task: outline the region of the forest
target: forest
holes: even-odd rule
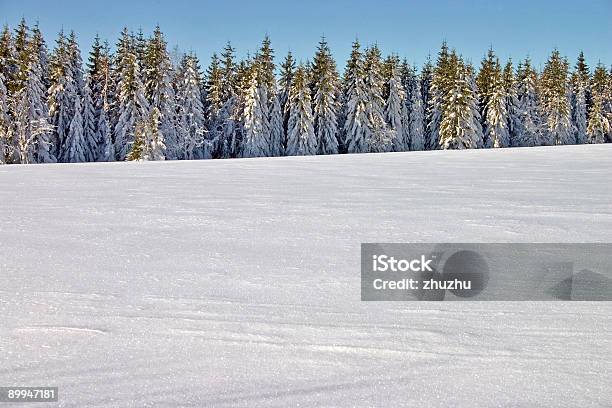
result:
[[[444,42],[436,57],[417,68],[395,53],[384,57],[377,45],[363,47],[356,39],[341,75],[326,38],[321,38],[312,58],[299,64],[290,52],[277,64],[270,38],[266,36],[255,55],[239,60],[231,43],[210,58],[210,65],[203,70],[195,53],[173,55],[159,26],[149,35],[124,29],[114,47],[97,36],[84,62],[75,32],[60,32],[51,52],[38,25],[30,27],[24,19],[15,29],[5,26],[0,36],[0,163],[64,163],[136,160],[175,160],[260,157],[454,149],[499,148],[612,142],[612,71],[599,62],[591,70],[582,52],[572,64],[554,48],[540,72],[529,59],[500,61],[491,47],[477,67]]]

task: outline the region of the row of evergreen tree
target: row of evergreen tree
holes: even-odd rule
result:
[[[84,66],[75,34],[60,32],[50,56],[38,25],[30,29],[23,19],[13,33],[6,25],[0,37],[0,163],[29,163],[220,158],[351,153],[601,143],[612,140],[612,73],[599,63],[591,74],[582,52],[570,73],[569,62],[554,50],[540,73],[527,58],[515,68],[510,60],[503,66],[491,48],[477,70],[444,42],[434,64],[430,59],[420,70],[394,55],[383,58],[377,45],[363,49],[355,40],[342,77],[325,38],[320,41],[313,60],[297,64],[290,53],[284,58],[278,79],[270,39],[266,37],[256,55],[237,62],[231,43],[213,59],[203,75],[197,56],[188,53],[174,63],[161,30],[157,27],[150,38],[123,30],[113,53],[97,36]]]

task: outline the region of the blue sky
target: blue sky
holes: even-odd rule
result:
[[[342,70],[352,42],[357,36],[364,45],[378,43],[384,53],[394,52],[420,65],[430,52],[434,56],[444,38],[468,59],[478,62],[491,44],[502,59],[512,57],[515,61],[529,55],[536,64],[541,64],[555,46],[573,63],[579,50],[584,50],[591,67],[599,60],[608,65],[612,64],[612,0],[545,0],[401,1],[321,0],[302,1],[281,0],[267,1],[191,1],[183,0],[161,1],[104,0],[95,2],[70,0],[63,1],[0,0],[0,23],[14,27],[23,16],[30,23],[38,21],[51,47],[60,28],[76,30],[83,53],[87,52],[96,33],[114,44],[123,26],[150,32],[159,23],[170,45],[178,45],[182,51],[195,51],[206,66],[213,52],[219,51],[229,39],[241,56],[254,52],[265,34],[269,34],[278,60],[290,49],[301,61],[311,57],[321,35],[325,34]]]

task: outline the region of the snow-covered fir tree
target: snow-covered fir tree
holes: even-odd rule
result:
[[[409,150],[409,145],[405,145],[404,130],[404,122],[401,118],[406,114],[401,111],[405,108],[405,102],[406,96],[401,82],[399,68],[399,59],[395,57],[390,59],[387,65],[388,69],[388,80],[387,85],[388,93],[385,105],[385,113],[386,123],[388,127],[390,140],[391,140],[392,150],[397,152]]]
[[[203,158],[207,159],[212,157],[212,146],[206,137],[207,132],[206,125],[205,112],[202,100],[201,89],[201,78],[198,61],[195,55],[185,55],[179,71],[180,82],[178,84],[177,96],[178,108],[177,142],[178,148],[178,158],[187,160]]]
[[[223,106],[222,89],[222,83],[223,81],[219,58],[215,52],[211,58],[211,62],[206,72],[206,78],[205,85],[206,89],[205,98],[205,106],[207,126],[211,139],[219,138],[219,135],[222,134],[223,125],[220,121],[220,114]]]
[[[402,139],[406,150],[411,150],[410,125],[411,103],[414,87],[418,85],[418,78],[416,72],[416,67],[411,67],[406,59],[404,58],[399,67],[399,71],[400,81],[404,97],[401,108],[402,137]]]
[[[447,43],[443,42],[439,52],[436,65],[433,69],[433,75],[429,87],[428,94],[429,92],[427,111],[426,149],[430,150],[439,148],[440,144],[440,128],[443,117],[445,100],[454,88],[454,81],[453,79],[456,74],[456,69],[450,65],[450,55]]]
[[[114,146],[112,140],[112,131],[109,114],[113,103],[114,95],[111,61],[109,48],[107,43],[103,44],[96,35],[88,61],[88,78],[91,90],[94,112],[95,133],[94,138],[97,144],[97,148],[95,154],[95,161],[111,161],[115,160],[115,155]]]
[[[108,116],[106,110],[100,110],[97,119],[96,137],[98,144],[97,156],[96,160],[102,162],[114,161],[116,157],[115,148],[112,139],[112,131],[110,127]]]
[[[544,136],[544,144],[561,145],[574,143],[574,135],[571,122],[571,113],[568,95],[568,64],[566,60],[562,58],[558,50],[554,50],[548,60],[543,71],[540,82],[542,107],[542,110],[546,124]]]
[[[587,130],[587,135],[586,142],[591,144],[604,143],[606,136],[611,130],[610,124],[603,110],[603,99],[598,95],[594,96],[589,116],[589,120]]]
[[[147,46],[147,40],[141,27],[139,27],[138,32],[134,34],[134,33],[131,34],[133,49],[137,59],[138,64],[141,68],[141,71],[145,71],[146,62]],[[145,83],[144,79],[142,83]]]
[[[71,121],[67,138],[63,146],[62,155],[62,161],[68,163],[78,163],[87,161],[87,142],[84,136],[83,120],[82,109],[79,96],[78,98],[74,98],[75,104],[73,110],[74,114]]]
[[[54,130],[53,135],[53,149],[52,153],[57,157],[63,157],[63,146],[68,136],[70,124],[74,115],[75,98],[78,97],[77,81],[74,76],[75,70],[72,66],[74,60],[73,50],[70,50],[68,41],[63,32],[60,32],[56,41],[56,46],[50,60],[50,87],[48,93],[49,97],[48,101],[49,113]]]
[[[258,84],[257,66],[252,66],[250,72],[248,82],[249,85],[244,100],[244,106],[242,118],[243,122],[242,157],[264,157],[268,155],[269,151],[269,142],[267,134],[269,123],[266,119],[267,113],[266,89]]]
[[[306,155],[313,155],[317,153],[317,140],[314,131],[314,121],[311,102],[311,98],[306,68],[302,65],[299,65],[295,72],[289,96],[289,114],[286,154],[291,156]]]
[[[98,157],[98,151],[99,141],[96,135],[97,125],[95,115],[95,106],[92,98],[91,83],[89,79],[85,83],[83,90],[83,111],[82,115],[83,119],[83,137],[85,141],[86,157],[86,161],[96,161]]]
[[[449,72],[452,75],[447,79],[450,89],[444,98],[442,118],[440,125],[439,140],[439,148],[444,149],[460,149],[477,148],[480,142],[478,133],[474,126],[474,111],[476,108],[476,97],[469,83],[469,70],[456,54],[453,52],[449,54],[448,65]]]
[[[52,163],[57,161],[52,148],[51,132],[52,127],[49,121],[47,104],[45,99],[46,95],[43,83],[43,77],[38,54],[34,44],[28,44],[28,54],[30,59],[26,73],[25,82],[15,95],[13,103],[12,131],[18,154],[18,163]]]
[[[269,156],[273,155],[273,150],[277,150],[277,147],[273,148],[271,139],[272,135],[271,122],[271,115],[275,96],[277,92],[275,74],[274,54],[269,37],[266,35],[258,52],[255,57],[253,66],[257,84],[257,90],[260,95],[258,96],[261,112],[261,130],[265,144],[265,156]]]
[[[604,110],[609,123],[610,123],[612,129],[612,66],[608,74],[607,89],[604,106]],[[606,142],[612,142],[612,131],[607,133]]]
[[[424,147],[425,149],[434,144],[430,139],[430,135],[429,131],[435,126],[430,126],[431,119],[430,114],[434,112],[429,108],[433,104],[432,99],[431,89],[434,78],[434,67],[431,61],[431,57],[429,54],[426,61],[423,66],[419,77],[421,86],[421,91],[422,103],[424,114],[423,126],[424,132]]]
[[[253,71],[253,60],[249,57],[246,59],[242,60],[236,65],[235,82],[235,108],[236,112],[234,124],[236,125],[235,130],[235,134],[233,144],[236,148],[236,157],[243,157],[244,150],[245,128],[245,112],[247,112],[246,106],[252,91],[254,74]]]
[[[16,93],[23,89],[27,80],[29,64],[34,51],[30,46],[30,30],[24,18],[22,18],[15,31],[14,44],[14,64],[12,68],[12,75],[9,82],[9,91]]]
[[[530,59],[528,58],[519,64],[517,74],[517,87],[518,111],[520,126],[520,130],[513,141],[513,146],[523,147],[530,146],[538,146],[542,144],[542,136],[543,126],[540,114],[537,80],[537,74],[533,68]]]
[[[379,48],[375,45],[366,50],[364,63],[365,87],[367,95],[366,111],[367,123],[366,130],[367,132],[366,137],[370,152],[387,152],[392,150],[393,146],[393,141],[385,120],[383,92],[384,84],[382,77],[381,67],[381,56]]]
[[[502,147],[508,147],[510,144],[509,116],[507,102],[507,96],[500,63],[492,49],[489,49],[487,56],[483,59],[477,80],[477,84],[479,95],[479,102],[482,125],[484,133],[484,146],[497,148]]]
[[[9,127],[10,121],[8,109],[7,96],[7,89],[4,83],[4,76],[2,71],[0,68],[0,164],[5,164],[7,159],[8,153],[7,147],[9,139]]]
[[[71,31],[67,39],[66,45],[68,54],[69,66],[76,90],[78,96],[82,98],[85,82],[83,72],[83,63],[75,32]]]
[[[140,71],[135,53],[127,52],[117,60],[117,75],[119,79],[116,90],[117,104],[116,112],[117,120],[114,129],[114,147],[117,160],[125,160],[130,151],[134,148],[135,136],[135,127],[137,123],[143,122],[148,115],[149,106],[145,96],[145,91],[140,76]]]
[[[217,156],[220,158],[224,158],[237,157],[239,148],[238,141],[238,130],[239,126],[238,119],[239,115],[236,103],[236,97],[232,96],[223,104],[219,114],[220,129],[218,129],[217,138],[217,147],[218,151]]]
[[[41,81],[45,90],[50,86],[49,73],[49,58],[47,46],[42,33],[37,23],[32,30],[32,38],[31,40],[33,52],[37,53],[38,58],[38,62],[40,66],[42,75],[41,76]]]
[[[151,39],[144,44],[143,57],[144,70],[143,75],[143,81],[145,88],[145,94],[150,107],[157,109],[157,122],[159,129],[155,133],[164,139],[163,144],[168,147],[168,158],[172,159],[176,159],[177,146],[176,123],[176,98],[172,83],[173,68],[167,48],[167,44],[159,26],[157,26],[154,31]]]
[[[368,99],[368,93],[366,89],[364,63],[359,42],[356,40],[353,44],[351,53],[345,70],[344,81],[343,98],[345,102],[344,123],[343,129],[344,145],[349,153],[361,153],[368,152],[370,148],[370,141],[369,137],[367,109]]]
[[[165,160],[165,153],[166,149],[164,136],[160,130],[160,120],[161,114],[157,107],[153,107],[149,116],[149,121],[150,137],[146,140],[144,159],[154,161]]]
[[[234,96],[236,89],[236,64],[234,60],[235,51],[230,42],[228,42],[225,47],[221,55],[221,72],[222,80],[221,99],[224,103]]]
[[[281,65],[279,81],[279,101],[283,118],[283,147],[286,147],[286,138],[289,115],[289,109],[288,100],[295,71],[295,61],[290,51],[288,53]]]
[[[132,161],[138,160],[145,161],[154,161],[165,160],[165,152],[166,148],[164,142],[164,137],[160,130],[159,120],[161,115],[157,107],[153,106],[150,110],[148,117],[139,120],[135,127],[135,139],[133,147],[126,159]]]
[[[270,128],[269,151],[270,156],[280,156],[284,155],[284,138],[283,115],[282,108],[280,102],[280,97],[278,94],[274,96],[270,113]]]
[[[408,103],[410,107],[408,131],[410,146],[410,150],[416,151],[425,150],[425,115],[422,95],[421,92],[422,87],[419,79],[416,79],[413,87],[410,93],[411,97],[410,101]]]
[[[313,96],[314,128],[318,149],[317,154],[338,154],[338,111],[339,79],[335,63],[328,45],[324,37],[320,41],[315,55],[312,68]]]
[[[511,59],[509,59],[506,64],[503,71],[503,75],[504,89],[506,97],[506,109],[508,117],[508,128],[510,139],[509,146],[517,146],[517,141],[522,139],[522,134],[523,130],[520,115],[518,95],[518,83],[515,76],[513,64]]]
[[[466,72],[466,76],[469,88],[471,93],[468,99],[469,103],[468,105],[472,115],[471,128],[470,130],[473,134],[473,136],[476,141],[476,148],[484,148],[484,135],[478,102],[478,88],[476,82],[476,75],[474,67],[470,64],[465,65]]]
[[[575,143],[581,144],[586,142],[588,101],[590,98],[589,86],[590,78],[589,69],[584,56],[584,52],[580,52],[574,71],[572,75],[571,84],[572,89],[571,100],[572,123],[575,133],[574,132]]]
[[[600,62],[596,67],[590,82],[592,103],[589,110],[587,132],[587,143],[605,143],[606,137],[611,131],[611,125],[610,120],[606,114],[606,102],[609,95],[609,81],[606,69]]]
[[[7,89],[7,95],[9,90],[9,85],[16,66],[14,42],[8,25],[5,25],[0,36],[0,72],[4,78],[4,84]]]
[[[222,104],[219,112],[219,116],[217,128],[217,151],[216,156],[222,158],[238,157],[239,153],[239,118],[240,114],[239,109],[238,99],[236,91],[236,65],[234,61],[234,50],[229,41],[221,55],[221,62],[220,66],[221,76],[221,100]]]

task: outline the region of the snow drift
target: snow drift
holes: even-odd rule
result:
[[[0,167],[0,271],[0,385],[58,385],[60,407],[194,406],[466,406],[606,406],[612,399],[612,305],[608,302],[493,302],[437,303],[360,301],[360,242],[609,242],[612,238],[612,145],[536,148],[170,162],[31,165]]]

